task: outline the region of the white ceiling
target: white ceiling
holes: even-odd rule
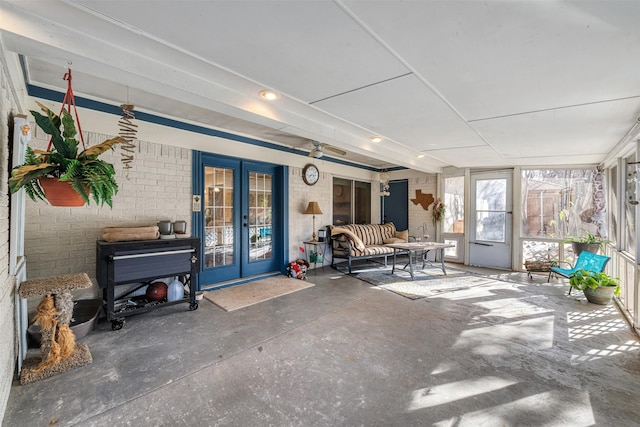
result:
[[[396,165],[429,172],[439,171],[443,167],[503,167],[599,163],[619,143],[640,117],[640,1],[627,0],[573,1],[367,1],[357,0],[321,1],[210,1],[0,0],[0,40],[6,50],[23,56],[29,85],[63,91],[66,83],[60,78],[71,61],[75,94],[115,105],[134,103],[137,110],[226,130],[309,151],[312,139],[347,149],[347,160],[383,169]],[[268,87],[283,95],[275,103],[262,100],[257,93]],[[383,135],[383,141],[376,144],[368,140],[371,135]]]

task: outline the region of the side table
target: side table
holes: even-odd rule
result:
[[[327,246],[327,242],[323,242],[317,241],[318,242],[310,241],[304,241],[303,243],[307,256],[307,260],[311,265],[312,263],[315,271],[317,263],[320,263],[324,272],[324,264],[325,254]]]

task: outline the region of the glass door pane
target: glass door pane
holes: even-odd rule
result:
[[[333,178],[333,225],[343,225],[351,223],[351,180],[348,180],[340,178]]]
[[[338,178],[333,178],[333,224],[337,225],[352,224],[350,223],[362,224],[371,223],[371,183],[367,182],[362,182]]]
[[[501,242],[506,242],[505,230],[506,216],[506,179],[476,180],[476,198],[475,202],[476,214],[476,232],[475,239],[484,241]]]
[[[272,220],[273,216],[272,207],[272,178],[271,174],[255,172],[249,172],[249,231],[248,235],[249,241],[247,247],[249,247],[249,262],[271,258],[272,256]]]
[[[447,210],[442,228],[443,232],[450,233],[464,233],[464,188],[465,180],[464,176],[459,176],[457,177],[448,177],[444,179],[445,195],[445,204]]]
[[[234,208],[233,204],[234,196],[234,187],[233,170],[229,169],[206,166],[204,170],[204,177],[205,189],[204,196],[205,222],[204,267],[215,267],[233,264],[235,251],[234,242],[235,231],[234,226]]]
[[[371,183],[355,181],[354,183],[355,203],[354,210],[355,214],[354,223],[359,224],[367,224],[371,223]]]

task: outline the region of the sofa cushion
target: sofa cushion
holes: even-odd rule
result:
[[[394,249],[387,246],[381,245],[371,245],[366,247],[364,251],[360,254],[356,255],[358,256],[381,255],[388,254],[392,254],[394,253]]]
[[[403,240],[403,242],[408,242],[409,235],[408,234],[408,230],[403,230],[405,231],[395,231],[394,237],[395,235],[395,237]]]
[[[395,229],[395,225],[392,223],[387,223],[385,224],[352,224],[346,225],[340,228],[348,229],[358,236],[365,246],[374,245],[380,245],[384,244],[384,239],[394,237]]]
[[[331,236],[341,236],[336,239],[340,247],[345,250],[348,247],[347,240],[351,242],[352,247],[349,256],[366,256],[392,254],[394,248],[389,248],[384,246],[386,240],[395,238],[396,229],[394,223],[387,223],[383,224],[350,224],[342,226],[335,226],[331,228]]]
[[[407,243],[407,240],[400,238],[396,237],[392,237],[390,238],[384,239],[384,244],[405,243]]]

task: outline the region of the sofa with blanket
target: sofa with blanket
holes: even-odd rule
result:
[[[331,267],[336,268],[335,261],[341,259],[346,259],[349,273],[352,273],[352,261],[363,259],[384,258],[384,264],[387,265],[387,257],[394,254],[394,249],[386,245],[392,243],[403,243],[408,241],[408,230],[398,232],[393,223],[386,223],[384,224],[351,224],[331,227],[331,250],[332,256]]]

